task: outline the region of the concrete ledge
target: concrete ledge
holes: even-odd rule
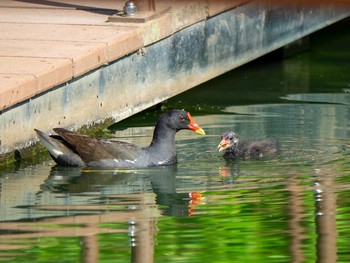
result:
[[[6,74],[0,73],[0,80],[3,86],[1,90],[1,94],[0,101],[3,108],[9,105],[13,105],[15,101],[16,102],[25,98],[29,99],[33,95],[32,91],[36,89],[37,81],[35,77],[31,75],[27,75],[9,74],[11,73]],[[30,90],[30,94],[26,93]]]

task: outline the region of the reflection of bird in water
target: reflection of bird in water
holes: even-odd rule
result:
[[[47,192],[66,194],[70,196],[84,199],[84,196],[96,196],[96,198],[89,200],[95,202],[102,206],[105,200],[109,204],[121,204],[126,203],[135,205],[137,207],[140,196],[149,196],[149,193],[155,193],[155,202],[163,215],[184,216],[188,215],[188,209],[191,200],[188,199],[189,192],[178,193],[176,190],[176,180],[177,166],[175,165],[158,168],[136,169],[119,169],[115,170],[111,169],[97,169],[89,168],[83,169],[56,165],[51,168],[50,176],[42,183],[40,194]]]
[[[279,151],[280,146],[278,140],[273,138],[265,139],[252,139],[248,140],[240,141],[237,135],[234,131],[230,131],[224,133],[221,137],[221,141],[219,145],[218,144],[219,151],[225,150],[224,158],[228,159],[232,158],[233,159],[237,158],[238,159],[258,159],[266,157],[272,157],[277,155]]]

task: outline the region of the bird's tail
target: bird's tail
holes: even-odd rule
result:
[[[72,147],[71,147],[58,135],[49,135],[37,129],[34,129],[37,134],[39,139],[44,145],[48,151],[49,153],[56,163],[66,166],[85,166],[85,164],[79,156]]]

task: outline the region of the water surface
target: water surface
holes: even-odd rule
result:
[[[19,262],[255,262],[350,262],[349,242],[350,162],[349,116],[350,112],[350,54],[347,47],[350,43],[350,31],[341,24],[310,37],[310,49],[296,55],[276,60],[262,60],[235,70],[168,101],[162,108],[184,108],[190,111],[194,118],[206,131],[207,136],[199,136],[189,131],[182,131],[177,134],[178,165],[170,167],[130,170],[103,170],[56,167],[47,154],[44,160],[38,159],[31,165],[20,165],[2,170],[0,177],[0,261]],[[221,133],[234,129],[242,139],[275,137],[280,140],[282,151],[277,158],[258,160],[224,160],[217,149]],[[161,110],[151,109],[113,126],[113,136],[142,145],[150,143],[154,124]]]

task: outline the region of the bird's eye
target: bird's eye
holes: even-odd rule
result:
[[[179,116],[180,121],[183,121],[184,120],[184,116],[182,115]]]

